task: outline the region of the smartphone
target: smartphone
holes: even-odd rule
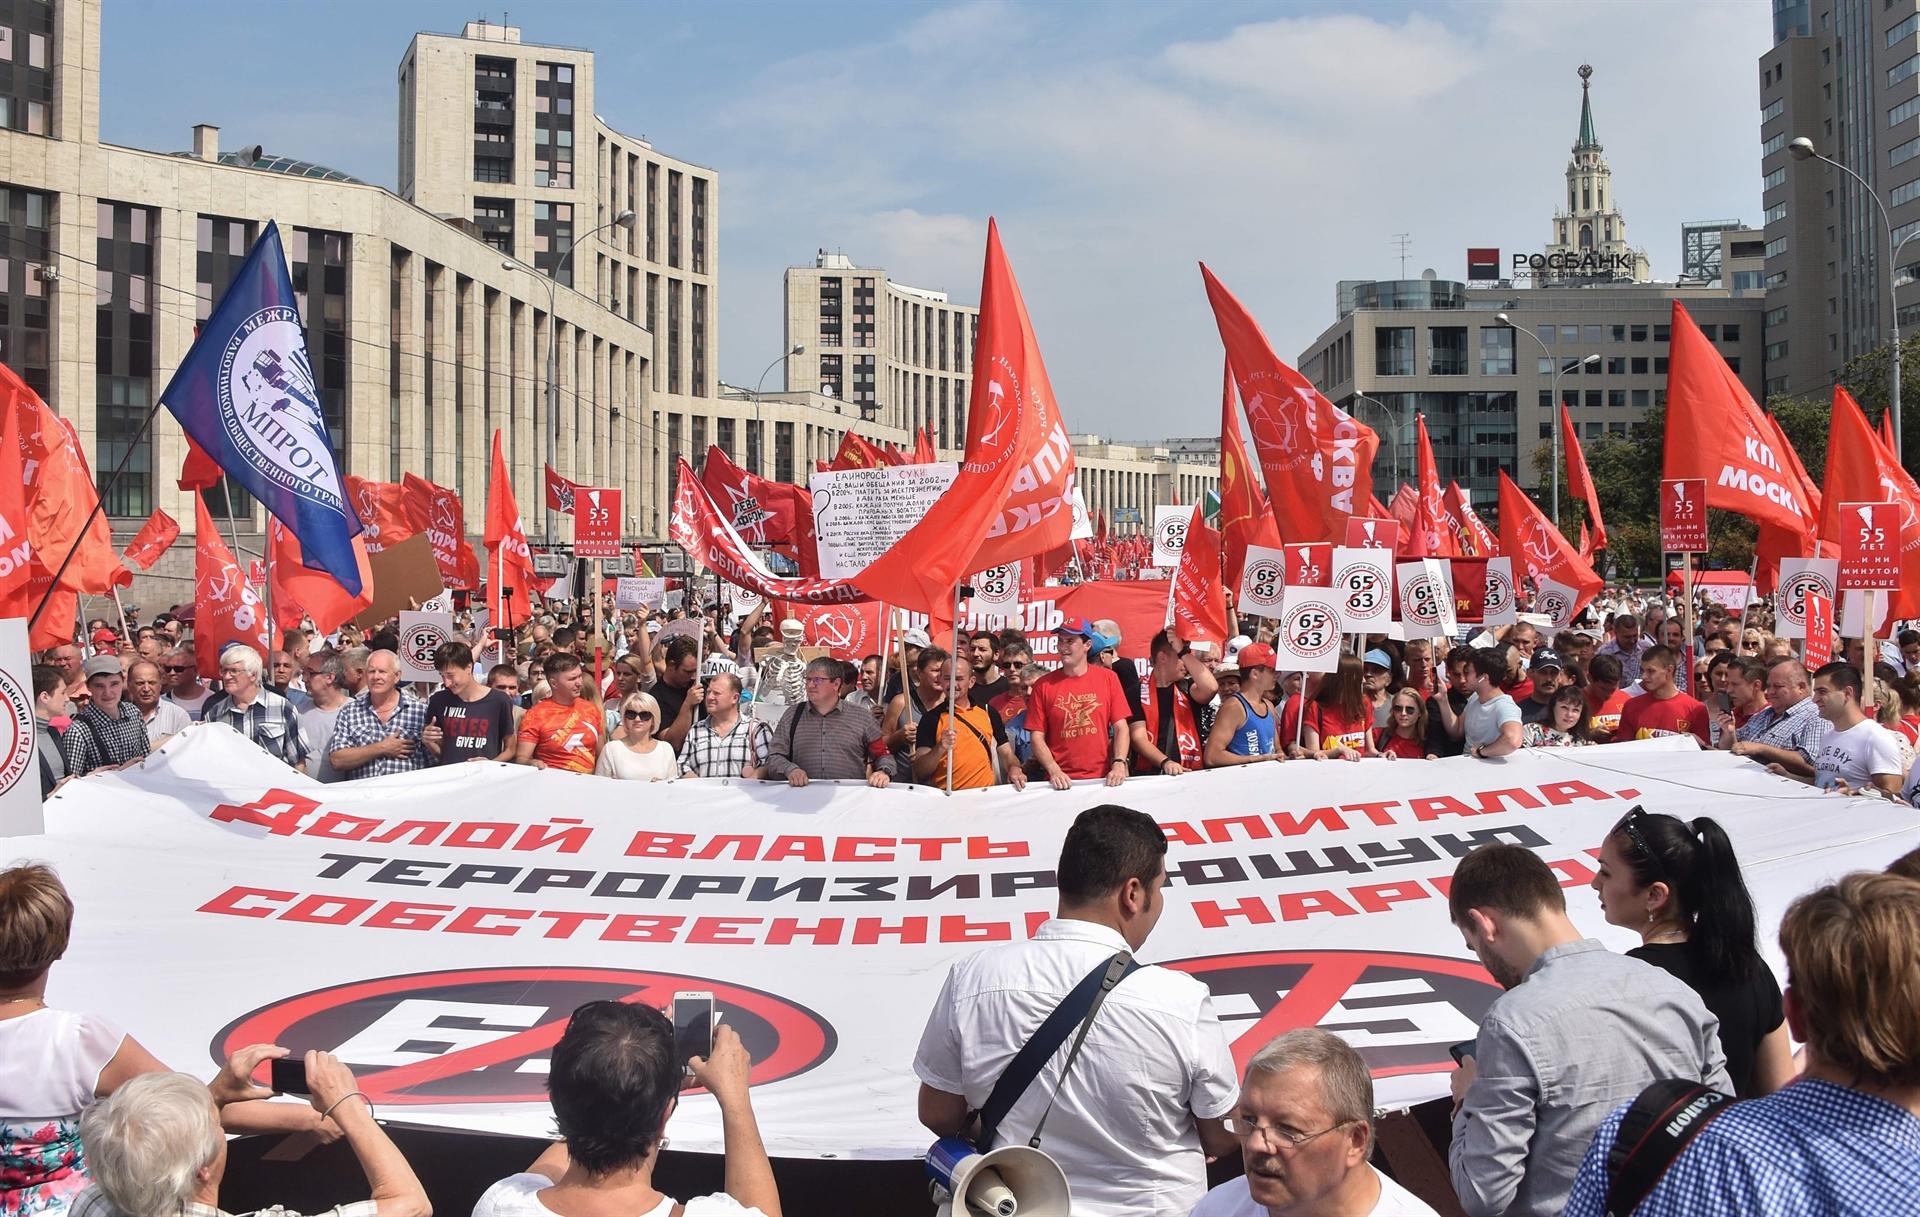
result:
[[[1714,695],[1714,701],[1719,710],[1723,713],[1731,713],[1731,699],[1730,694],[1723,692]]]
[[[1454,1044],[1449,1047],[1449,1053],[1457,1064],[1463,1064],[1465,1057],[1476,1055],[1477,1039],[1472,1039]]]
[[[270,1061],[270,1084],[273,1091],[279,1094],[307,1096],[311,1093],[308,1085],[303,1056],[293,1055]]]
[[[713,1027],[715,1014],[713,994],[709,991],[681,991],[673,994],[672,1011],[677,1059],[684,1067],[693,1057],[710,1058],[713,1045]]]

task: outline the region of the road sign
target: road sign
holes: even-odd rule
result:
[[[585,487],[576,491],[575,528],[575,555],[582,558],[611,558],[621,556],[622,506],[623,491],[611,488]]]
[[[1705,553],[1708,548],[1706,486],[1704,479],[1669,479],[1662,481],[1660,492],[1660,517],[1662,549],[1670,553]]]
[[[1898,590],[1900,583],[1901,513],[1898,504],[1887,502],[1860,503],[1848,502],[1840,505],[1838,586],[1844,590]]]
[[[1802,597],[1805,630],[1804,665],[1810,672],[1831,662],[1833,651],[1833,600],[1816,592],[1807,590]]]

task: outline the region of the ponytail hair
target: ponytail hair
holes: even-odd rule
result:
[[[1717,821],[1704,816],[1688,823],[1667,815],[1646,813],[1637,808],[1613,831],[1616,844],[1640,888],[1659,882],[1668,883],[1677,915],[1688,932],[1687,953],[1696,970],[1708,980],[1723,982],[1741,981],[1763,964],[1757,952],[1754,905],[1729,839]]]

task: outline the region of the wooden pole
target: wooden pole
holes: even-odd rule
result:
[[[593,633],[595,642],[594,657],[594,687],[597,695],[604,689],[604,644],[603,631],[604,625],[602,587],[603,560],[597,557],[592,560],[590,574],[591,585],[589,589],[593,612]],[[603,700],[602,695],[595,700]]]
[[[1874,653],[1879,591],[1875,589],[1866,589],[1865,594],[1865,612],[1862,673],[1862,707],[1869,717],[1877,721],[1877,716],[1874,712],[1875,688],[1875,657]]]
[[[947,701],[947,728],[955,731],[957,744],[957,724],[955,720],[956,690],[957,674],[961,659],[958,653],[960,608],[962,585],[956,580],[953,598],[953,626],[951,655],[949,665],[949,687]],[[949,748],[946,767],[946,794],[951,795],[953,791],[954,752]],[[993,758],[989,755],[990,767]]]
[[[1734,649],[1737,654],[1744,641],[1744,634],[1753,600],[1757,592],[1757,573],[1759,558],[1757,551],[1750,566],[1747,600],[1743,605],[1740,623],[1740,634]]]
[[[1676,657],[1676,669],[1684,679],[1680,680],[1680,687],[1694,697],[1698,695],[1693,688],[1693,629],[1694,609],[1691,558],[1691,552],[1683,552],[1683,601],[1682,606],[1684,655]]]

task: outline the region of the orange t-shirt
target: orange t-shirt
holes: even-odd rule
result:
[[[551,768],[591,774],[594,770],[599,749],[603,720],[599,706],[585,698],[578,698],[564,707],[551,699],[540,701],[523,714],[518,739],[535,744],[533,759]]]

